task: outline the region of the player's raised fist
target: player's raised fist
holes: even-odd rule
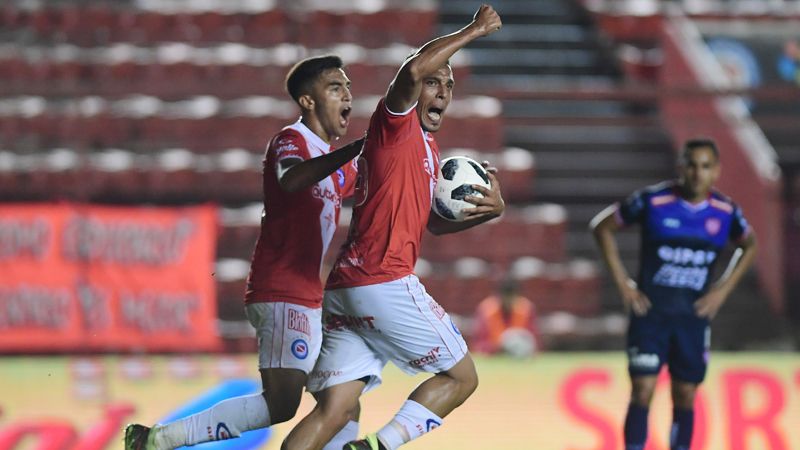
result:
[[[499,30],[502,26],[502,22],[499,15],[490,5],[482,4],[474,16],[472,23],[480,33],[481,36],[486,36]]]

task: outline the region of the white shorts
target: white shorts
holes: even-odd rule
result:
[[[321,321],[321,308],[311,308],[286,302],[271,302],[269,303],[254,303],[246,305],[246,314],[250,322],[256,330],[257,336],[260,369],[273,368],[288,368],[299,369],[308,374],[312,369],[319,354],[322,340]]]
[[[369,377],[364,392],[380,385],[380,373],[387,362],[391,361],[405,372],[412,375],[419,372],[437,373],[448,370],[457,364],[467,353],[467,346],[460,332],[442,307],[428,294],[416,276],[410,275],[397,280],[373,285],[325,291],[323,306],[323,345],[317,364],[309,377],[308,390],[313,393],[338,384]]]

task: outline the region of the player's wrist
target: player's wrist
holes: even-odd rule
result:
[[[461,30],[464,35],[471,40],[479,38],[487,34],[482,30],[481,25],[477,22],[472,22],[465,27]]]

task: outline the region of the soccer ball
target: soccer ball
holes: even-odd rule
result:
[[[455,156],[441,160],[437,183],[433,197],[433,209],[438,215],[447,220],[459,222],[465,220],[464,209],[472,208],[476,206],[463,200],[465,196],[471,195],[478,197],[484,197],[481,193],[474,189],[471,185],[480,185],[490,188],[490,182],[486,171],[479,163],[465,156]]]

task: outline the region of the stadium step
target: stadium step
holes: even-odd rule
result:
[[[469,92],[493,95],[502,101],[506,145],[528,150],[536,157],[535,201],[563,205],[567,214],[565,241],[567,257],[601,261],[588,226],[589,220],[609,204],[622,199],[633,191],[673,176],[674,156],[670,140],[661,126],[656,96],[651,92],[629,88],[624,85],[614,52],[577,1],[539,1],[523,2],[504,0],[492,4],[503,17],[504,29],[467,46],[470,68],[467,84]],[[441,30],[453,31],[468,21],[478,6],[478,1],[442,1]],[[640,237],[632,230],[619,233],[619,245],[624,264],[635,274]],[[602,309],[614,311],[621,310],[616,293],[602,268],[599,275],[603,281],[596,286]]]

